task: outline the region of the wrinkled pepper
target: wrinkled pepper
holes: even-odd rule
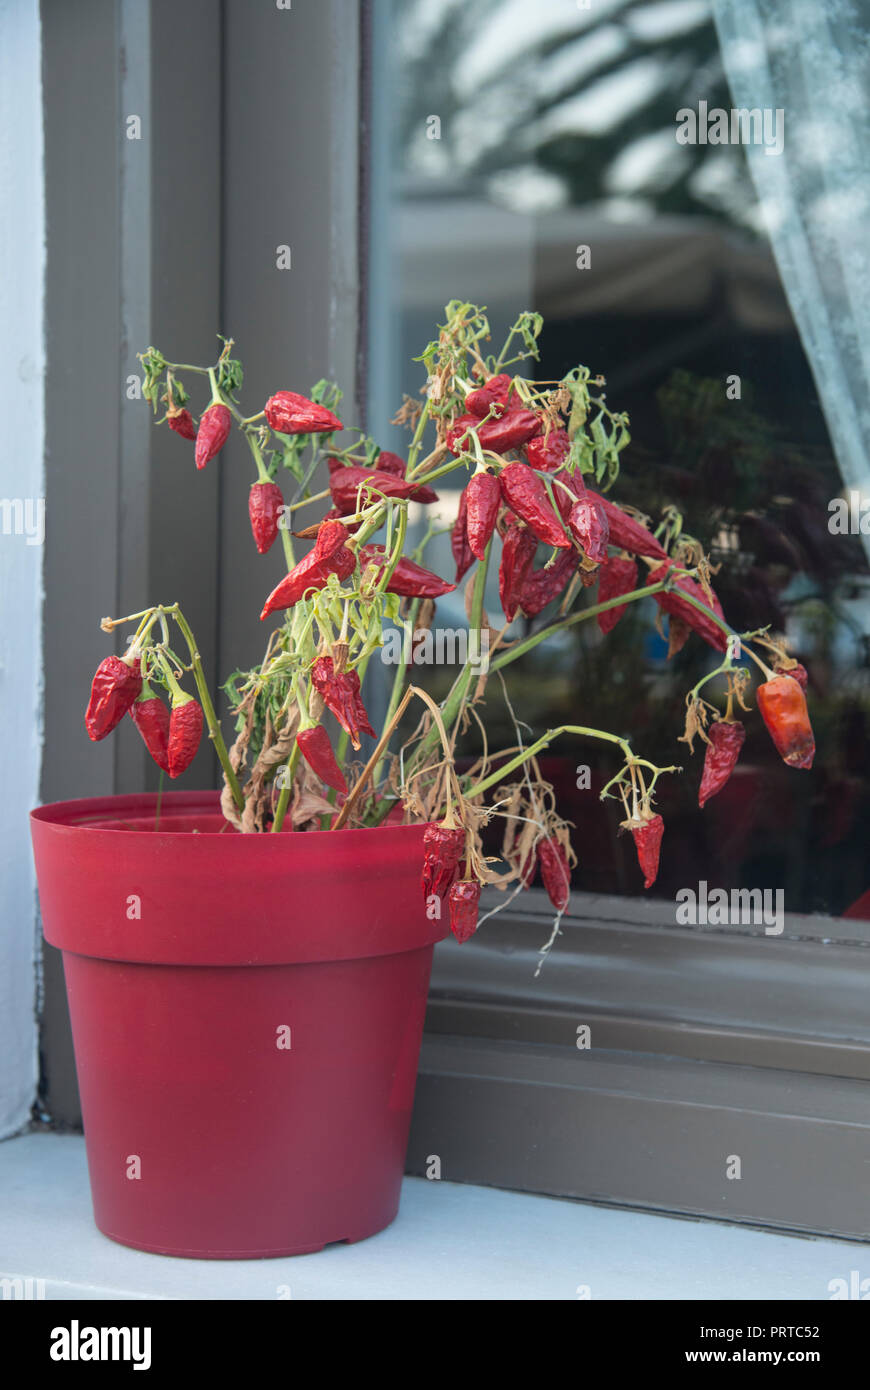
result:
[[[536,616],[552,601],[562,593],[576,569],[576,555],[572,550],[562,552],[549,569],[530,570],[527,574],[520,591],[519,606],[528,618]]]
[[[570,510],[568,524],[571,533],[580,546],[588,560],[599,564],[606,560],[610,531],[607,515],[599,501],[585,494],[577,500]]]
[[[311,675],[312,683],[327,707],[331,711],[350,738],[355,751],[360,748],[360,733],[375,736],[361,698],[359,676],[355,670],[336,672],[332,658],[323,656],[317,659],[312,668]]]
[[[698,797],[698,802],[700,809],[726,785],[735,767],[745,740],[745,728],[741,721],[716,720],[708,729],[705,759]]]
[[[482,447],[495,453],[502,454],[525,443],[541,431],[541,421],[534,412],[524,409],[509,409],[499,418],[482,421],[470,414],[460,417],[446,433],[447,446],[453,454],[457,455],[464,451],[470,452],[467,442],[463,445],[460,441],[470,426],[475,428]]]
[[[264,410],[270,428],[280,433],[291,435],[334,432],[343,428],[341,421],[327,408],[299,394],[288,391],[279,391],[267,400]]]
[[[291,607],[300,600],[308,590],[325,588],[331,574],[336,574],[342,582],[351,575],[356,565],[356,555],[346,545],[349,533],[340,521],[330,520],[321,524],[314,548],[279,583],[268,597],[260,616],[262,621],[274,612]]]
[[[552,904],[559,912],[565,911],[570,898],[570,871],[566,850],[556,837],[549,837],[540,841],[537,847],[537,852],[541,870],[542,881]]]
[[[516,519],[508,517],[505,524],[499,575],[499,589],[501,605],[507,621],[512,621],[516,615],[525,583],[537,550],[537,538],[528,528],[518,525]]]
[[[426,485],[412,483],[392,472],[353,466],[334,470],[330,477],[329,486],[333,502],[340,512],[350,514],[357,512],[358,500],[364,502],[368,495],[365,490],[360,498],[359,490],[362,484],[368,484],[377,492],[389,498],[414,500],[423,503],[430,503],[438,500],[438,494]]]
[[[467,485],[464,494],[466,500],[467,514],[466,528],[468,544],[474,556],[480,561],[484,559],[487,546],[494,532],[501,499],[501,489],[498,479],[491,473],[483,471],[474,474]]]
[[[167,756],[169,777],[176,778],[184,772],[193,760],[199,747],[203,724],[203,712],[198,702],[190,695],[183,694],[173,698],[169,724]]]
[[[424,855],[421,879],[421,885],[424,902],[433,895],[443,898],[456,878],[465,846],[465,831],[462,826],[452,827],[439,823],[428,825],[424,833]]]
[[[284,500],[280,487],[275,482],[255,482],[249,491],[249,515],[253,534],[258,552],[263,555],[268,552],[278,535]]]
[[[167,419],[169,428],[187,440],[194,441],[197,436],[197,429],[190,411],[185,408],[182,408],[169,413]]]
[[[486,416],[492,406],[496,406],[496,414],[502,414],[508,403],[512,378],[507,374],[498,374],[488,379],[485,384],[469,393],[465,402],[467,412],[480,419]]]
[[[232,418],[228,407],[220,403],[216,403],[208,408],[201,417],[196,436],[195,451],[195,461],[197,469],[201,469],[221,451],[231,431]]]
[[[542,434],[530,440],[525,447],[526,457],[530,466],[535,469],[553,473],[561,469],[570,450],[571,442],[565,429],[552,429],[546,437]]]
[[[499,479],[503,499],[516,515],[523,520],[540,541],[548,545],[561,548],[569,547],[571,542],[550,502],[546,489],[542,481],[528,465],[520,462],[512,462],[502,469]]]
[[[638,820],[630,823],[629,827],[633,836],[640,868],[644,876],[644,889],[650,888],[656,880],[659,870],[661,844],[665,826],[661,815],[655,814],[651,817]]]
[[[459,583],[474,562],[475,557],[468,540],[467,529],[467,489],[461,494],[456,521],[451,530],[451,549],[456,565],[455,584]]]
[[[448,897],[449,920],[451,932],[460,944],[467,942],[477,929],[479,904],[481,892],[481,884],[476,880],[461,880],[453,883],[449,890]]]
[[[727,649],[728,636],[718,624],[680,596],[680,591],[689,595],[704,605],[708,612],[714,612],[722,619],[722,610],[717,599],[712,611],[703,589],[695,580],[686,575],[676,580],[675,588],[654,595],[662,610],[680,618],[714,648],[723,652]],[[648,577],[648,584],[661,583],[674,567],[670,560],[652,570]]]
[[[139,695],[130,708],[130,715],[140,734],[151,757],[163,771],[169,773],[168,746],[170,723],[170,710],[149,684],[145,683]]]
[[[128,651],[122,659],[112,654],[99,664],[93,678],[89,701],[85,715],[86,729],[91,740],[100,741],[115,729],[136,700],[142,688],[139,658]]]
[[[621,557],[608,557],[599,570],[598,602],[603,603],[630,592],[638,587],[638,567],[634,560]],[[621,605],[597,614],[597,619],[600,630],[606,634],[613,630],[626,611],[627,605]]]

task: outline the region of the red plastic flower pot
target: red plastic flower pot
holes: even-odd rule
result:
[[[317,833],[237,834],[222,818],[216,793],[165,794],[155,830],[156,796],[125,796],[51,804],[32,812],[32,832],[45,936],[63,951],[96,1224],[110,1238],[150,1252],[204,1258],[251,1258],[305,1253],[336,1241],[358,1241],[386,1227],[397,1213],[434,943],[446,934],[446,923],[428,920],[420,900],[423,826]]]

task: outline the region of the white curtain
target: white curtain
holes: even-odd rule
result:
[[[780,155],[766,154],[763,145],[746,145],[749,164],[785,290],[813,371],[845,485],[870,502],[870,5],[867,0],[712,0],[734,107],[784,109],[785,147]],[[870,536],[863,540],[870,556]]]

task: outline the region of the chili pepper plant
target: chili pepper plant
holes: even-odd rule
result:
[[[108,655],[95,675],[85,723],[92,739],[103,739],[129,712],[157,765],[173,779],[190,766],[205,727],[223,768],[222,814],[240,833],[340,834],[344,828],[414,821],[426,823],[421,889],[430,916],[446,909],[455,937],[465,942],[476,929],[483,885],[519,892],[540,876],[559,917],[568,904],[570,876],[579,854],[537,759],[555,741],[601,740],[613,747],[614,771],[600,795],[622,804],[622,828],[633,836],[645,889],[656,881],[665,826],[654,805],[659,778],[681,772],[660,749],[638,749],[623,735],[577,723],[549,729],[524,743],[516,717],[514,745],[486,751],[461,772],[463,739],[472,723],[485,729],[487,700],[501,695],[494,678],[551,635],[595,620],[604,641],[632,604],[653,598],[673,655],[687,641],[703,641],[718,655],[713,667],[686,696],[684,743],[706,747],[698,805],[720,792],[734,769],[745,737],[740,713],[752,710],[752,668],[761,676],[754,700],[784,762],[799,770],[811,767],[815,747],[805,697],[806,674],[769,631],[733,632],[714,592],[714,568],[673,507],[657,520],[641,514],[619,488],[620,456],[630,441],[628,418],[607,405],[602,379],[582,364],[552,382],[521,368],[537,359],[542,317],[524,311],[496,353],[484,310],[455,300],[419,359],[423,380],[419,398],[405,397],[394,420],[410,432],[405,456],[388,451],[338,418],[342,394],[334,383],[319,381],[307,396],[280,388],[250,415],[241,407],[243,372],[229,339],[212,367],[171,362],[154,346],[142,354],[145,398],[200,469],[214,465],[234,430],[246,441],[252,470],[249,504],[253,559],[281,545],[288,572],[264,598],[260,619],[267,627],[263,660],[251,670],[234,672],[225,686],[236,736],[227,747],[191,627],[178,604],[155,604],[129,616],[103,619],[104,631],[136,625],[124,656]],[[415,632],[433,625],[438,598],[463,584],[469,625],[489,638],[487,667],[469,659],[440,705],[409,680],[406,660],[396,666],[383,725],[373,728],[362,698],[362,681],[384,642],[385,624]],[[431,521],[425,539],[409,554],[409,504],[438,509],[434,483],[459,469],[465,475],[458,515],[449,526]],[[441,576],[423,565],[427,543],[449,529],[456,573]],[[485,855],[480,832],[496,817],[505,824],[500,860]],[[502,619],[483,609],[487,574],[497,564]],[[412,701],[420,708],[416,727],[399,726]],[[363,734],[376,741],[367,761],[357,758]],[[517,636],[516,618],[535,619],[531,631]],[[186,385],[198,391],[198,423]]]

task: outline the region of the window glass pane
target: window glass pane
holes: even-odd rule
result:
[[[543,644],[507,672],[511,702],[534,736],[568,721],[629,735],[636,753],[685,770],[660,782],[658,805],[667,827],[656,895],[672,899],[679,888],[698,885],[783,890],[786,911],[843,913],[868,889],[868,567],[859,535],[831,537],[828,504],[844,490],[810,371],[762,225],[742,146],[678,143],[677,109],[732,106],[708,0],[598,0],[589,8],[562,0],[375,4],[370,427],[386,447],[403,448],[407,436],[388,423],[402,394],[419,395],[421,353],[450,298],[487,305],[495,344],[523,308],[545,315],[540,361],[523,369],[541,381],[556,380],[579,362],[605,377],[607,405],[630,414],[632,439],[610,495],[659,522],[671,507],[713,560],[715,586],[730,624],[739,632],[771,625],[806,667],[818,750],[812,771],[790,770],[778,757],[748,691],[745,746],[733,778],[702,812],[696,803],[705,745],[681,743],[686,694],[719,660],[696,634],[670,659],[667,627],[658,631],[655,600],[635,604],[606,638],[592,619]],[[565,737],[541,760],[562,814],[576,825],[577,888],[632,894],[643,892],[629,836],[619,835],[620,805],[597,794],[619,765],[608,746]],[[515,736],[497,677],[491,679],[484,714],[491,748],[512,744]],[[438,625],[464,623],[463,594],[439,600]],[[417,667],[415,676],[440,696],[456,670]],[[468,476],[463,469],[440,491],[446,518]],[[447,536],[427,550],[433,569],[450,568]],[[499,614],[497,575],[486,592],[489,612]],[[577,767],[589,764],[592,787],[578,788]],[[723,708],[721,681],[704,691]],[[517,638],[542,625],[517,620]],[[471,729],[465,747],[478,752],[480,738]]]

